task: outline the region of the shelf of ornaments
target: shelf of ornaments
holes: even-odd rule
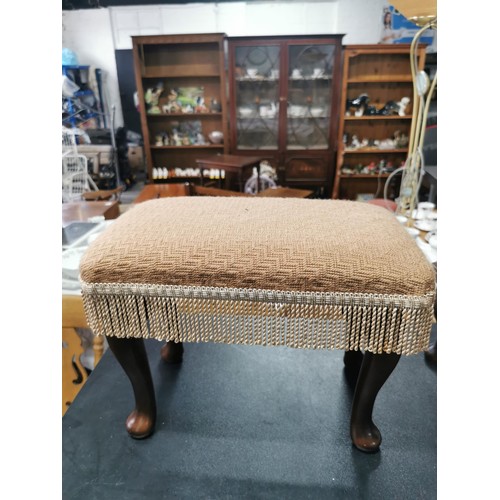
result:
[[[394,154],[407,153],[409,148],[386,149],[382,149],[373,147],[375,148],[370,148],[348,149],[344,149],[341,154],[371,154],[375,153],[380,154],[378,153],[387,154]]]
[[[392,76],[378,75],[373,77],[368,76],[355,78],[351,78],[347,80],[347,84],[382,84],[413,83],[411,75],[407,76],[401,75],[394,77]]]
[[[364,115],[360,116],[348,115],[344,117],[344,121],[356,121],[379,120],[411,120],[413,115],[406,115],[402,116],[396,115]]]
[[[221,169],[220,174],[218,169],[204,169],[202,176],[202,171],[198,168],[184,168],[178,167],[174,168],[158,167],[154,167],[152,173],[152,177],[154,181],[163,180],[185,179],[186,180],[198,180],[202,177],[207,180],[214,180],[225,179],[225,171]]]
[[[215,67],[210,67],[210,65],[205,65],[195,64],[197,65],[169,66],[168,68],[143,70],[141,76],[144,79],[159,79],[163,78],[167,79],[202,78],[220,78],[220,71]]]
[[[147,117],[150,118],[161,117],[159,118],[176,117],[174,118],[187,117],[191,118],[195,117],[198,118],[215,117],[222,116],[222,112],[214,112],[194,113],[196,112],[186,113],[180,112],[178,113],[147,113]]]
[[[223,149],[225,145],[221,144],[197,144],[193,145],[165,145],[159,146],[155,145],[151,145],[149,149],[160,150],[173,150],[178,149],[176,150],[185,149]]]
[[[269,82],[274,82],[278,83],[280,80],[279,78],[265,77],[257,77],[253,78],[249,77],[242,77],[234,79],[239,83],[246,83]],[[289,82],[314,81],[328,81],[332,80],[332,76],[323,76],[319,77],[302,77],[298,78],[290,77],[288,79]]]
[[[390,173],[376,173],[372,174],[341,174],[339,177],[343,179],[371,179],[388,178],[390,175]]]

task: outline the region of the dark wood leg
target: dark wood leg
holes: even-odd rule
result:
[[[142,439],[151,435],[154,429],[156,418],[156,403],[153,383],[143,339],[107,337],[109,347],[124,370],[132,385],[135,399],[135,407],[126,420],[126,428],[131,437],[138,439]]]
[[[362,351],[345,351],[343,360],[345,368],[350,371],[356,371],[359,373],[363,359],[363,355]]]
[[[183,351],[184,353],[183,344],[180,342],[168,341],[161,349],[161,357],[163,361],[169,364],[174,364],[181,363],[183,359]]]
[[[434,365],[438,364],[437,363],[437,341],[430,345],[430,346],[428,350],[424,352],[424,356],[427,361]]]
[[[375,452],[379,450],[382,438],[379,430],[372,420],[372,414],[375,400],[379,391],[396,366],[400,358],[400,354],[373,354],[365,351],[355,391],[351,415],[350,429],[352,442],[356,448],[364,452]]]

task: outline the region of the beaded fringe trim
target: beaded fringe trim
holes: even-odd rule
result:
[[[88,323],[94,334],[118,337],[151,338],[163,341],[190,342],[213,342],[233,344],[269,345],[319,349],[365,350],[377,354],[384,353],[415,354],[428,348],[433,315],[434,293],[421,296],[312,292],[289,292],[266,290],[227,288],[129,284],[94,284],[82,282],[82,296]]]

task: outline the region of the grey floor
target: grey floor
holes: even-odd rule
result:
[[[122,500],[159,499],[429,499],[436,498],[436,367],[428,364],[422,354],[402,358],[377,398],[373,417],[384,437],[379,454],[366,455],[353,448],[349,436],[349,418],[353,387],[343,372],[342,352],[269,347],[208,344],[186,344],[183,365],[164,365],[159,355],[160,343],[152,340],[146,342],[158,403],[157,431],[148,439],[140,441],[129,438],[124,428],[124,421],[133,405],[131,386],[111,352],[107,352],[63,418],[63,499],[118,499]]]

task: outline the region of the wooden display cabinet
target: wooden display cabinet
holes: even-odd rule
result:
[[[180,35],[132,36],[133,48],[134,66],[138,95],[148,179],[154,182],[164,182],[164,178],[152,175],[159,169],[168,169],[170,181],[175,168],[197,169],[196,159],[212,155],[228,153],[228,131],[225,60],[224,51],[225,34],[191,34]],[[147,89],[157,89],[163,85],[156,107],[147,101],[152,94]],[[209,134],[214,131],[222,132],[223,140],[219,143],[210,141]],[[182,180],[189,180],[183,176]]]
[[[334,160],[337,143],[337,129],[340,100],[341,62],[341,42],[343,35],[312,35],[308,36],[235,37],[228,37],[229,59],[229,82],[231,137],[230,152],[235,155],[259,156],[267,160],[277,171],[279,184],[293,188],[309,189],[315,191],[317,197],[330,197],[333,183]]]
[[[404,164],[408,153],[408,147],[404,137],[409,138],[412,124],[413,97],[413,83],[410,62],[410,46],[406,43],[392,45],[349,45],[344,48],[342,87],[338,137],[339,146],[337,156],[333,198],[352,199],[366,199],[372,197],[383,197],[385,183],[393,170]],[[396,107],[385,115],[367,113],[379,112],[390,100],[398,104],[405,96],[411,100],[404,110],[404,115],[400,116]],[[397,196],[401,176],[396,174],[388,189],[389,197],[393,199]],[[368,94],[369,100],[360,116],[362,107],[348,106],[348,99],[350,104],[364,94]],[[417,53],[419,69],[423,69],[425,61],[425,46],[420,46]],[[360,142],[362,146],[356,147]]]

